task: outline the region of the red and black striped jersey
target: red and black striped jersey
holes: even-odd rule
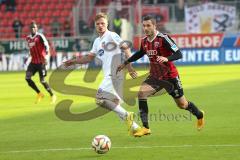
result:
[[[171,61],[160,63],[157,60],[158,56],[168,57],[175,53],[179,50],[177,46],[171,38],[167,35],[157,32],[156,36],[150,41],[149,40],[147,37],[144,37],[141,41],[141,45],[140,52],[142,52],[148,56],[150,63],[150,76],[151,76],[157,79],[170,79],[175,78],[178,76],[178,72],[173,62]]]
[[[34,36],[31,35],[27,36],[26,41],[27,41],[30,52],[31,58],[32,56],[31,63],[37,64],[41,64],[45,62],[45,57],[49,50],[49,45],[44,35],[40,33],[37,32]]]

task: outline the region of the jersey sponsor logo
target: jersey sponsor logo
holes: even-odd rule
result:
[[[114,42],[109,42],[104,45],[104,50],[107,51],[112,51],[116,49],[117,49],[117,44]]]
[[[100,56],[104,55],[104,50],[102,49],[101,48],[98,52],[99,57]]]
[[[30,42],[29,44],[29,48],[33,48],[31,47],[35,46],[35,42]]]
[[[147,54],[149,58],[151,58],[156,55],[157,55],[157,51],[155,50],[147,50]]]

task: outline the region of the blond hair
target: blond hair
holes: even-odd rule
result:
[[[103,18],[107,20],[108,22],[108,17],[106,13],[100,12],[101,13],[97,13],[95,17],[95,22],[101,18]]]

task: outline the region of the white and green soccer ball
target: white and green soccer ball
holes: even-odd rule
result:
[[[111,146],[111,140],[105,135],[98,135],[94,137],[92,141],[92,147],[96,153],[100,154],[104,154],[106,153],[110,150]]]

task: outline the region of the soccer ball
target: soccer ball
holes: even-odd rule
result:
[[[110,150],[111,146],[111,142],[109,138],[107,136],[103,135],[98,135],[94,137],[92,143],[92,147],[96,153],[100,154],[104,154],[108,152]]]

